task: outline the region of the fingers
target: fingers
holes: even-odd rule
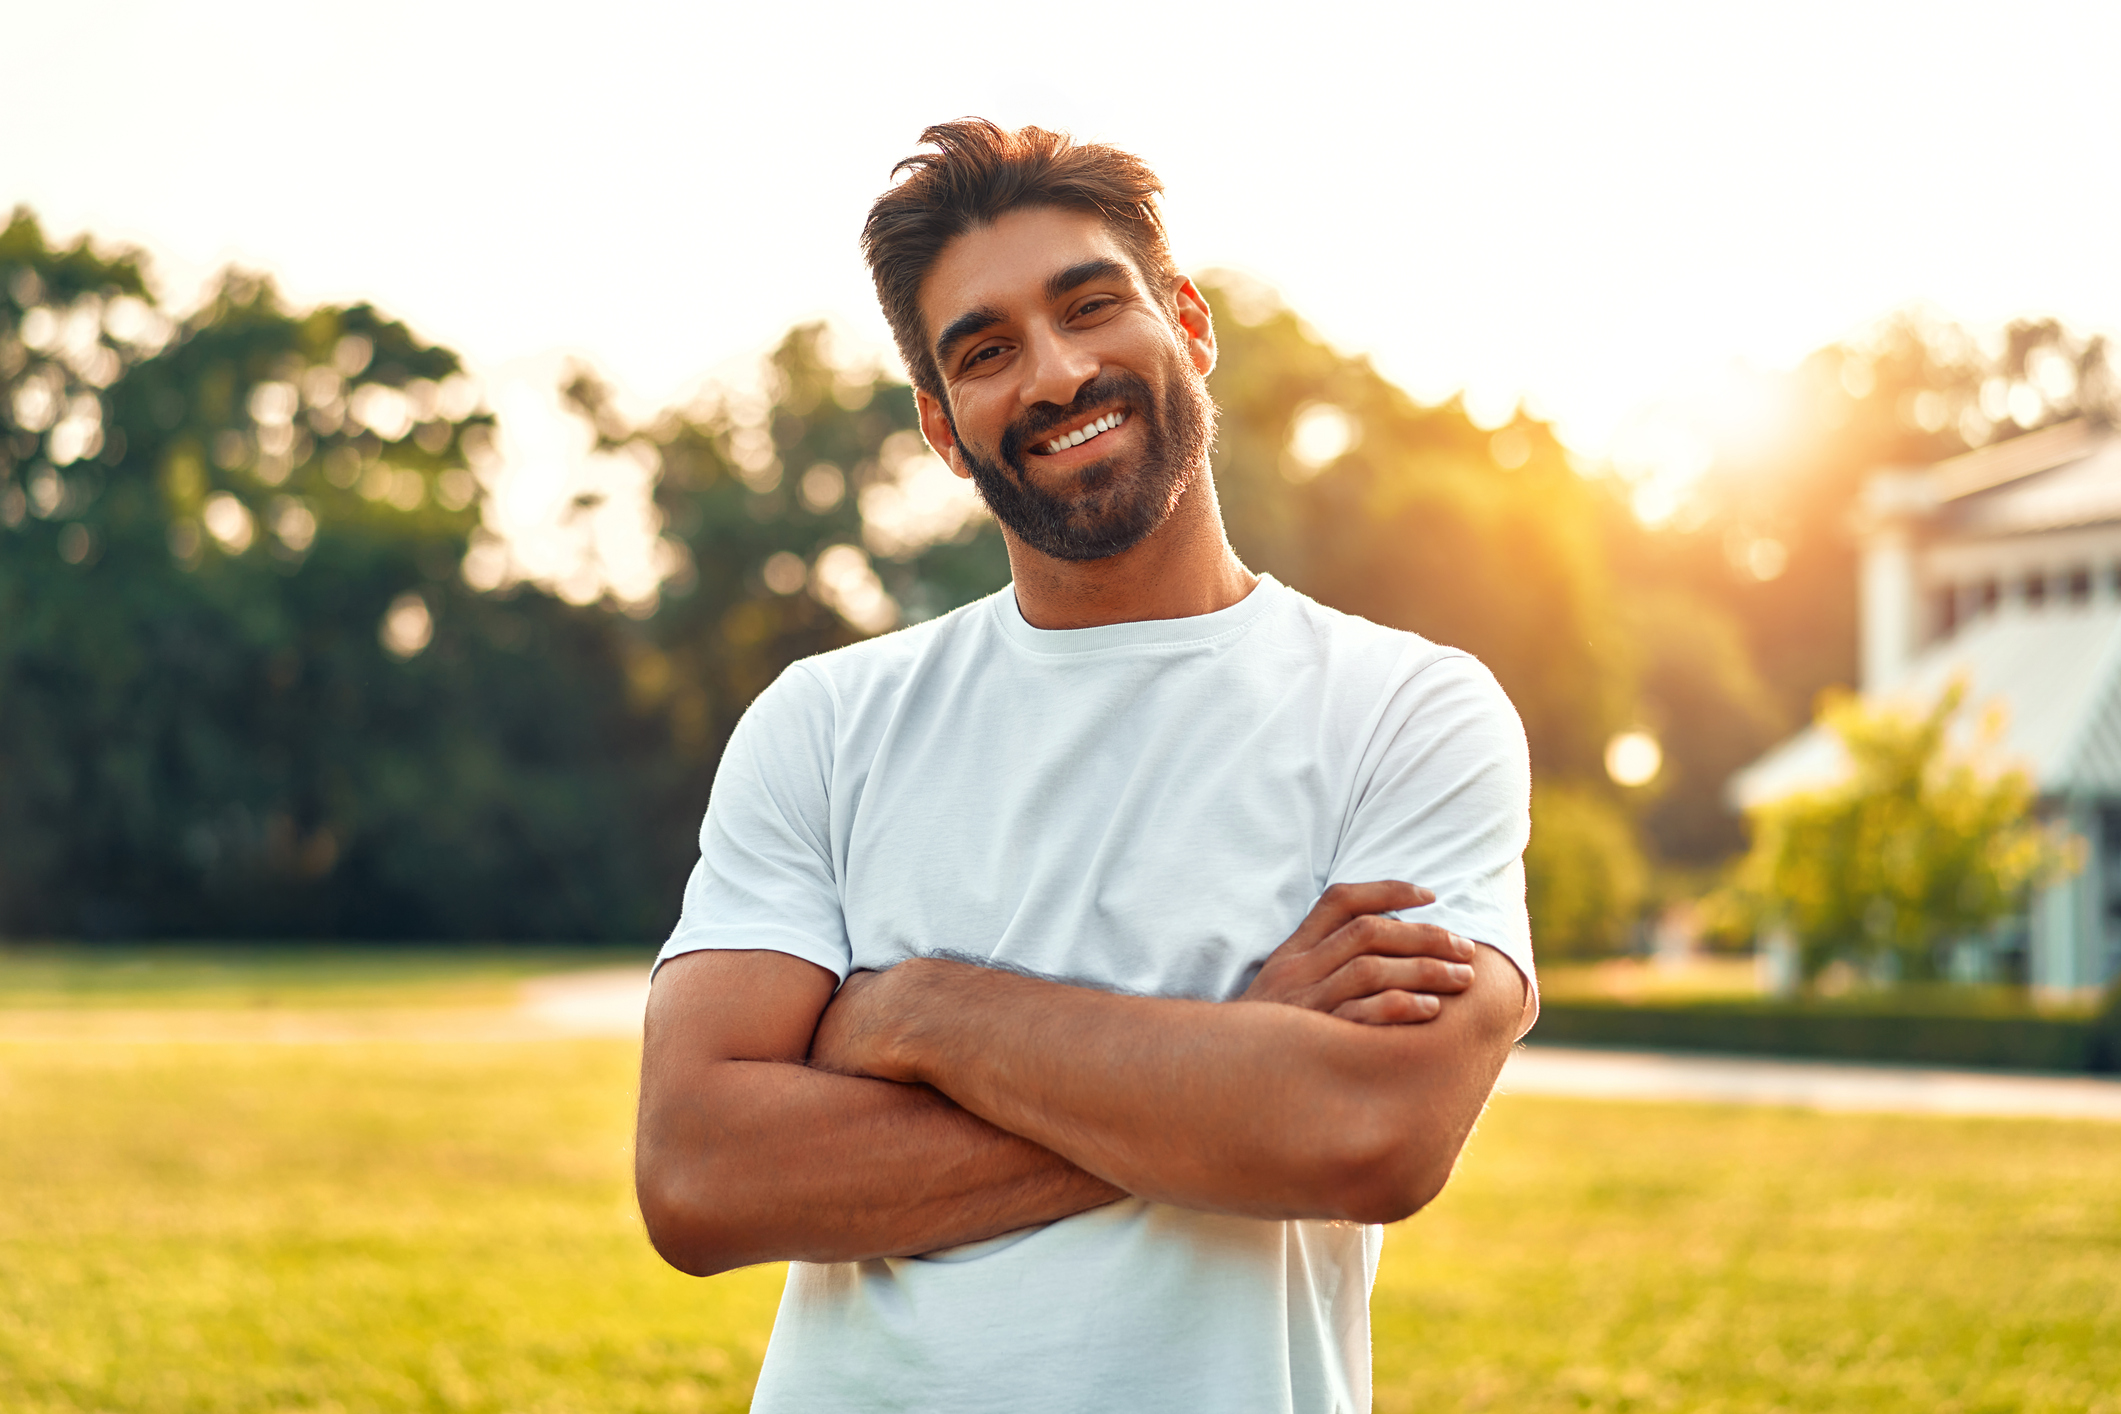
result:
[[[1439,926],[1370,915],[1346,922],[1314,950],[1311,956],[1321,975],[1366,954],[1390,957],[1430,957],[1457,963],[1471,963],[1475,948],[1470,941]]]
[[[1433,891],[1401,880],[1335,884],[1326,889],[1296,931],[1267,957],[1244,995],[1245,999],[1281,1002],[1323,1011],[1367,993],[1405,986],[1420,990],[1458,992],[1467,984],[1452,974],[1400,971],[1367,987],[1357,987],[1355,977],[1334,977],[1354,959],[1375,953],[1379,959],[1420,957],[1470,962],[1473,945],[1434,925],[1406,923],[1383,915],[1392,911],[1419,908],[1435,901]]]
[[[1471,965],[1426,956],[1407,958],[1365,953],[1348,961],[1316,987],[1315,1010],[1335,1011],[1340,1005],[1363,997],[1396,991],[1442,996],[1459,994],[1472,985],[1474,974]]]
[[[1314,946],[1354,919],[1421,906],[1434,902],[1436,896],[1428,889],[1402,881],[1387,881],[1335,884],[1328,887],[1285,945]]]
[[[1360,997],[1342,1004],[1331,1012],[1336,1017],[1368,1025],[1393,1025],[1416,1024],[1433,1020],[1442,1012],[1441,1000],[1431,995],[1395,990]]]

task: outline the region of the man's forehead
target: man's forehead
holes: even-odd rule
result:
[[[931,341],[944,323],[973,308],[1005,309],[1024,302],[1043,302],[1048,281],[1060,272],[1101,260],[1118,264],[1132,275],[1135,267],[1129,252],[1098,213],[1038,206],[1007,212],[992,222],[964,232],[947,244],[924,280],[920,296],[923,318]]]

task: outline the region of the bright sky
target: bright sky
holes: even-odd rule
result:
[[[1060,127],[1137,150],[1163,175],[1181,263],[1239,267],[1270,282],[1327,337],[1429,399],[1463,386],[1477,415],[1498,420],[1521,397],[1590,457],[1647,445],[1643,420],[1738,363],[1775,367],[1914,300],[1980,327],[2031,312],[2121,330],[2119,6],[2088,3],[1690,3],[1125,6],[607,4],[579,7],[214,0],[198,5],[82,0],[14,8],[0,203],[29,202],[60,235],[85,229],[146,245],[179,303],[227,260],[270,269],[297,301],[367,298],[463,352],[494,389],[549,381],[563,353],[587,354],[643,409],[681,397],[708,375],[736,376],[794,320],[825,315],[879,348],[887,342],[854,243],[864,209],[926,122],[967,113]],[[525,457],[566,460],[560,434],[524,416]]]

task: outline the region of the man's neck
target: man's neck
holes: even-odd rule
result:
[[[1026,622],[1039,629],[1076,629],[1117,623],[1190,617],[1216,612],[1240,602],[1258,581],[1235,555],[1223,530],[1212,474],[1204,470],[1189,486],[1167,520],[1140,543],[1120,554],[1093,561],[1064,561],[1036,551],[1005,531],[1017,604]]]

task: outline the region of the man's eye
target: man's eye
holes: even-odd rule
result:
[[[1089,315],[1115,303],[1111,296],[1094,298],[1086,302],[1075,311],[1078,317]]]
[[[967,367],[986,361],[991,356],[997,356],[1003,351],[999,345],[990,345],[977,350],[965,360]]]

